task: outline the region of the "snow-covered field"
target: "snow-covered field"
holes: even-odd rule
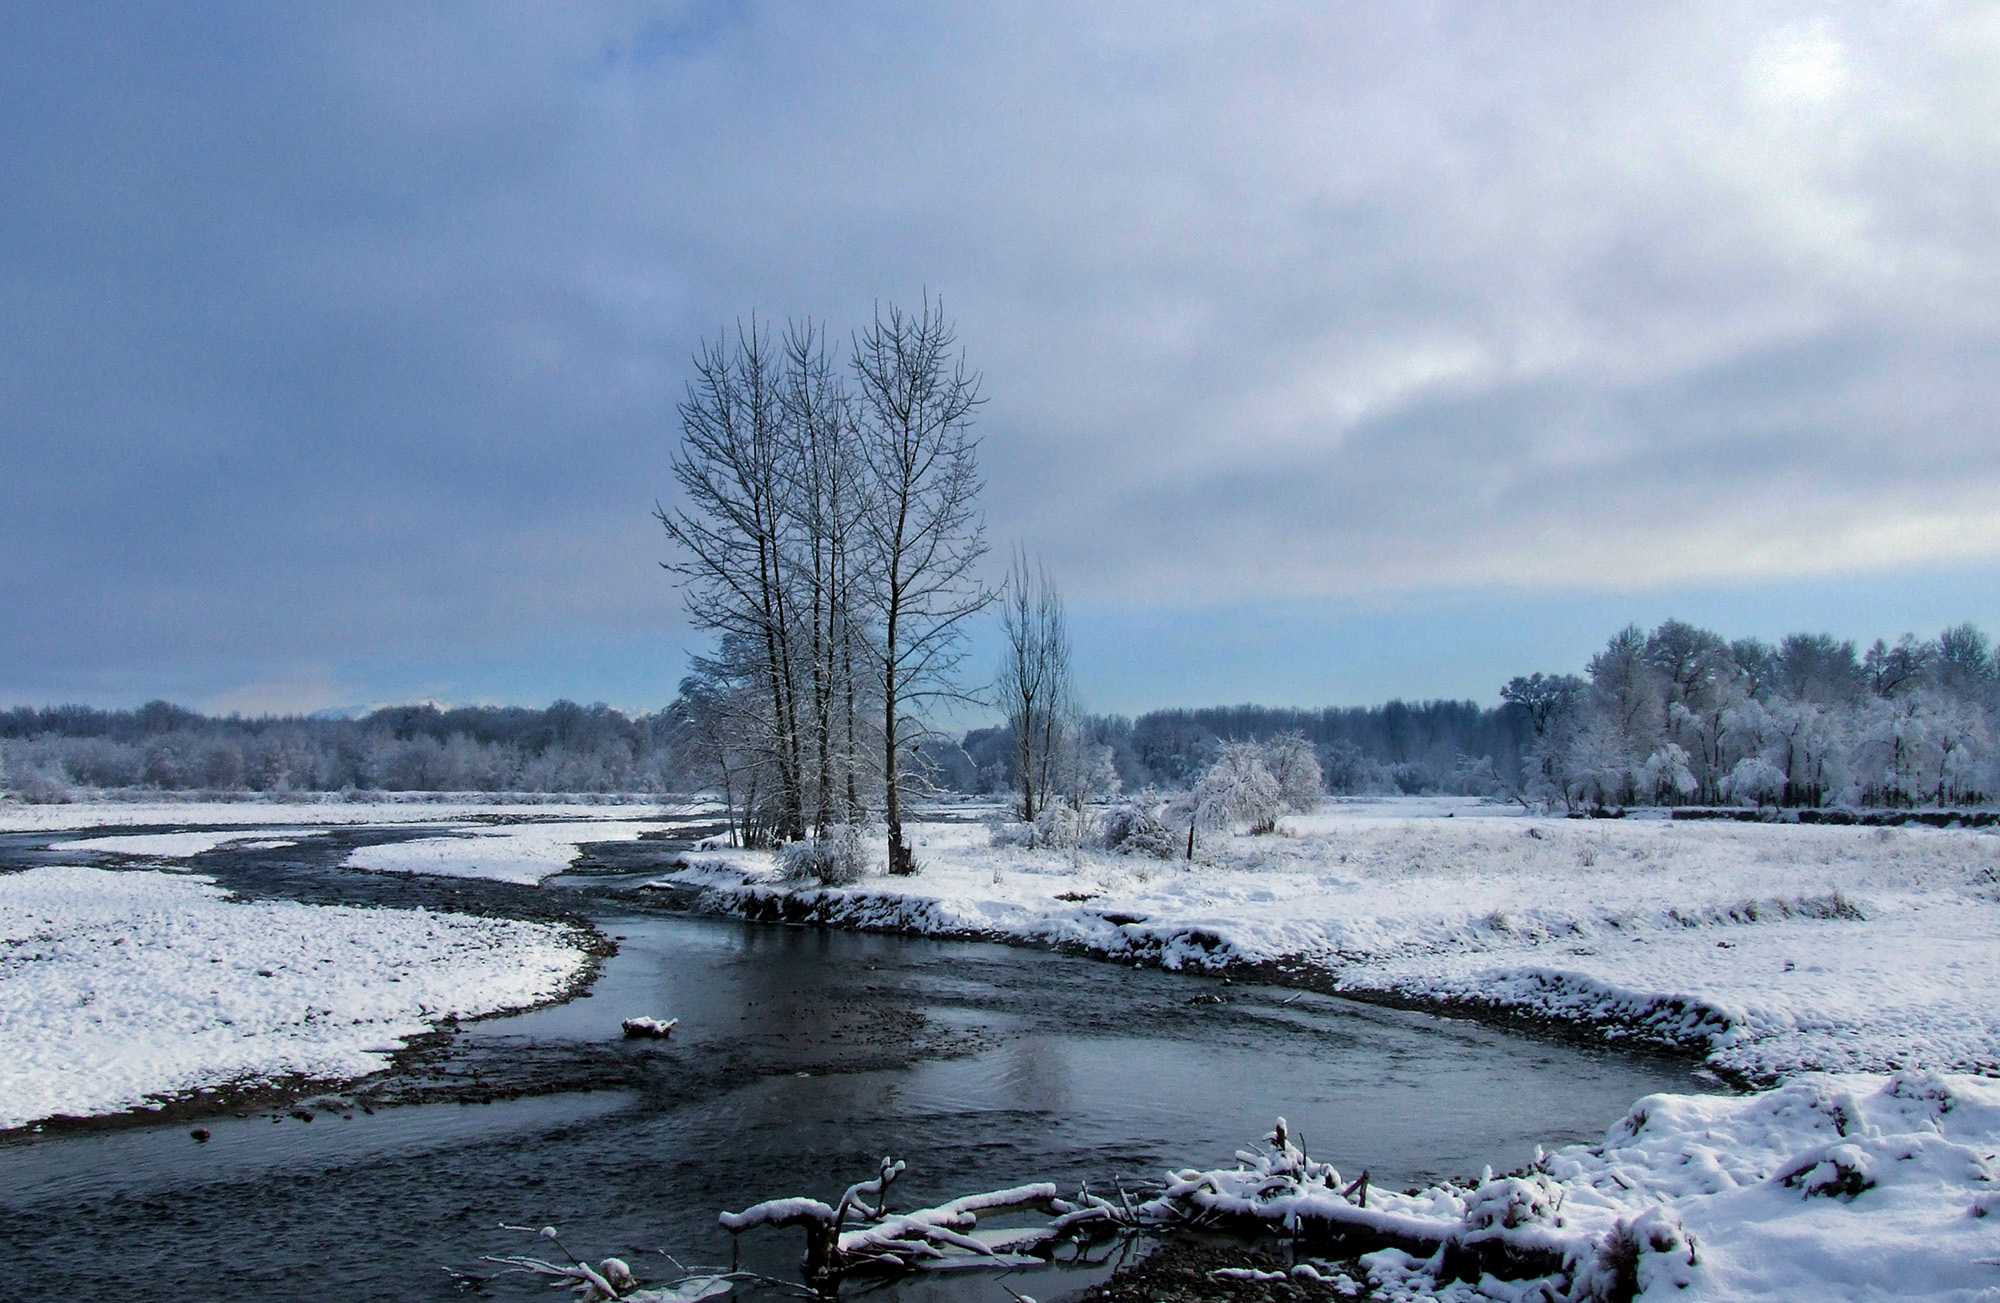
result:
[[[922,874],[912,880],[873,875],[852,888],[786,888],[766,855],[739,851],[696,852],[670,881],[709,887],[712,907],[748,913],[782,904],[795,915],[855,926],[1074,944],[1111,958],[1208,967],[1267,962],[1320,966],[1344,988],[1515,1009],[1699,1051],[1719,1070],[1763,1081],[1800,1070],[1881,1071],[1919,1063],[1946,1071],[2000,1068],[2000,836],[1984,831],[1530,818],[1470,802],[1427,801],[1409,818],[1387,802],[1284,820],[1276,836],[1205,836],[1196,863],[994,846],[981,825],[913,825]]]
[[[115,1112],[197,1089],[286,1077],[341,1080],[379,1071],[405,1039],[450,1016],[474,1016],[533,1004],[560,995],[587,963],[578,935],[559,926],[416,910],[335,907],[233,899],[199,875],[54,866],[0,876],[0,1129],[51,1116]]]
[[[585,843],[629,841],[661,826],[659,819],[699,816],[710,810],[706,803],[677,801],[642,810],[650,818],[635,821],[633,804],[480,804],[444,799],[440,801],[191,802],[183,803],[98,801],[46,806],[0,805],[0,831],[64,832],[112,827],[197,826],[203,830],[105,835],[52,841],[51,848],[168,861],[187,859],[224,846],[276,849],[333,828],[435,826],[438,836],[358,848],[344,862],[347,868],[477,878],[531,885],[565,869]]]

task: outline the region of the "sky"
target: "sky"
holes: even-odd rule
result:
[[[843,338],[883,304],[940,296],[983,383],[979,446],[995,579],[1017,543],[1045,561],[1068,597],[1085,704],[1102,711],[1250,701],[1307,706],[1446,696],[1489,701],[1515,672],[1579,669],[1617,627],[1682,617],[1739,637],[1821,629],[1864,641],[2000,615],[2000,8],[1977,4],[953,3],[92,4],[0,5],[0,702],[179,703],[258,714],[407,700],[664,705],[703,637],[683,617],[660,527],[691,354],[743,318],[824,320]],[[998,640],[982,626],[965,662],[981,678]]]

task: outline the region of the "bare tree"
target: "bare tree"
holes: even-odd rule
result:
[[[867,577],[880,630],[874,653],[882,726],[881,751],[890,870],[905,875],[917,867],[902,832],[902,748],[919,740],[909,726],[928,699],[954,694],[948,679],[962,655],[962,623],[993,600],[973,572],[987,545],[973,502],[981,486],[969,424],[979,401],[979,377],[967,369],[941,305],[926,296],[919,314],[909,315],[890,304],[854,342],[853,368],[859,397],[859,445],[870,483],[862,527],[872,555]]]
[[[804,833],[796,673],[785,548],[792,529],[786,442],[782,436],[781,379],[769,339],[753,322],[747,329],[739,326],[734,347],[704,343],[680,411],[684,438],[672,468],[688,504],[672,511],[656,506],[656,516],[685,555],[664,565],[684,581],[684,599],[695,624],[719,633],[722,653],[754,659],[754,666],[697,661],[697,670],[732,679],[755,677],[766,707],[759,720],[757,744],[769,755],[775,772],[777,805],[773,832],[782,840]]]
[[[798,639],[809,669],[801,689],[807,698],[802,720],[813,831],[822,835],[832,823],[860,820],[864,693],[854,679],[855,649],[867,640],[867,615],[861,604],[868,554],[860,533],[866,503],[864,465],[859,456],[852,403],[821,326],[794,323],[786,332],[782,407],[790,484],[792,540],[788,560],[796,619],[804,623]]]
[[[1043,566],[1031,568],[1025,551],[1017,549],[1002,599],[1002,624],[1007,643],[995,684],[998,703],[1012,735],[1020,787],[1019,814],[1030,824],[1050,798],[1052,779],[1074,709],[1069,636],[1061,594]]]

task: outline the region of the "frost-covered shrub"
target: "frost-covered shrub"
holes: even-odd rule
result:
[[[1217,759],[1204,774],[1193,792],[1196,820],[1204,826],[1213,828],[1245,823],[1253,833],[1272,832],[1283,797],[1278,780],[1266,769],[1259,745],[1246,742],[1225,742],[1220,745]]]
[[[1037,815],[1035,823],[1037,842],[1039,846],[1072,849],[1086,844],[1091,840],[1095,818],[1086,810],[1078,810],[1065,803],[1057,803],[1043,808]]]
[[[824,836],[797,841],[785,846],[779,854],[784,879],[796,882],[812,881],[827,886],[849,885],[860,880],[868,868],[867,844],[861,828],[851,825],[839,825],[829,829]]]
[[[1181,853],[1181,840],[1160,818],[1151,801],[1121,803],[1108,809],[1099,820],[1098,844],[1104,849],[1121,854],[1150,856],[1162,859],[1173,859]]]
[[[1086,813],[1080,813],[1066,804],[1056,803],[1039,810],[1033,823],[1003,819],[988,823],[993,846],[1031,849],[1042,848],[1074,848],[1092,841],[1091,827],[1095,821]]]
[[[1033,848],[1037,843],[1037,832],[1034,825],[1019,820],[995,819],[988,822],[991,845],[998,847],[1021,848]]]
[[[68,777],[60,763],[43,760],[39,763],[25,759],[18,754],[9,755],[7,748],[0,748],[0,791],[13,790],[23,801],[34,804],[68,803],[72,798]]]

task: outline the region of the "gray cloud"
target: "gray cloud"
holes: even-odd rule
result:
[[[684,361],[701,336],[750,311],[858,321],[874,299],[942,291],[989,386],[984,425],[992,527],[1047,550],[1081,603],[1142,605],[1492,586],[1597,589],[1993,561],[1995,524],[2000,28],[1973,8],[1328,6],[967,7],[626,4],[591,7],[18,7],[0,22],[0,425],[9,472],[0,483],[0,603],[26,617],[0,657],[0,688],[27,695],[138,694],[149,681],[259,703],[345,691],[374,663],[443,664],[571,627],[615,637],[681,636],[647,508],[664,489]]]

